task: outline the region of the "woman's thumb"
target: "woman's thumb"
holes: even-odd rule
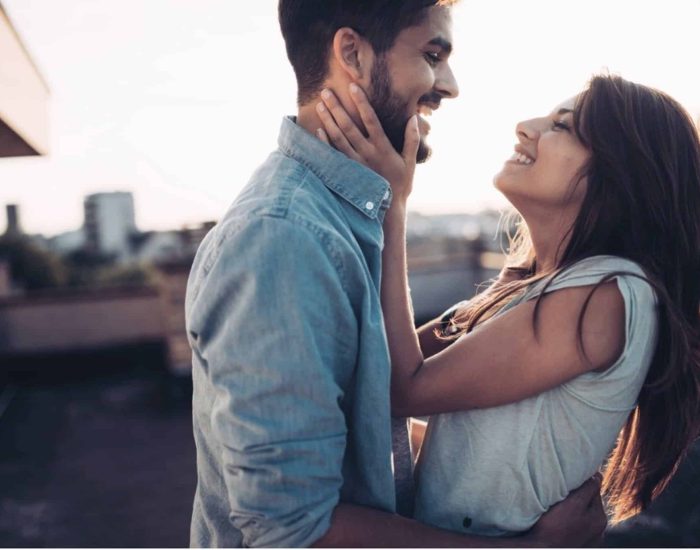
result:
[[[403,151],[402,152],[402,156],[407,165],[411,165],[416,163],[416,158],[420,142],[420,134],[418,126],[418,119],[417,115],[413,115],[409,120],[406,126]]]

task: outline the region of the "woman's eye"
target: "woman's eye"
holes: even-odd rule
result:
[[[552,125],[552,129],[555,130],[560,130],[569,131],[570,129],[569,125],[561,121],[554,121]]]

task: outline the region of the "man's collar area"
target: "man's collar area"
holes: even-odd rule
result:
[[[307,167],[329,188],[354,206],[369,218],[376,219],[381,209],[382,203],[390,199],[391,191],[388,182],[380,175],[332,148],[310,134],[304,129],[296,124],[296,117],[291,116],[283,118],[278,141],[279,148],[282,152]]]

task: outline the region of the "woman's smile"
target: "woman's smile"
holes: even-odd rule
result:
[[[522,165],[526,165],[528,166],[534,163],[533,159],[522,153],[516,151],[510,158],[507,162],[508,163]]]

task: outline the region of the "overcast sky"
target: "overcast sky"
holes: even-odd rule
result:
[[[48,235],[80,227],[84,194],[124,189],[135,193],[137,222],[141,229],[168,229],[220,218],[254,169],[275,146],[280,119],[294,111],[295,87],[276,19],[277,0],[2,0],[7,11],[51,88],[51,153],[47,158],[0,159],[0,201],[20,204],[24,230]],[[700,0],[464,0],[454,11],[455,52],[452,63],[461,88],[461,97],[448,102],[433,116],[430,140],[435,152],[430,162],[419,168],[411,208],[427,213],[466,212],[505,204],[490,182],[512,151],[516,121],[545,114],[562,100],[577,93],[592,74],[604,68],[671,93],[697,118],[700,111],[699,47]]]

